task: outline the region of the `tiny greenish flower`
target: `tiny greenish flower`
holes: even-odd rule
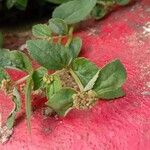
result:
[[[43,77],[43,82],[47,84],[50,84],[53,80],[53,76],[51,76],[47,74],[46,73]]]
[[[91,89],[90,91],[86,91],[85,93],[85,91],[81,92],[77,92],[79,93],[73,95],[73,106],[77,109],[81,110],[90,109],[95,105],[98,99],[97,100],[96,95]]]

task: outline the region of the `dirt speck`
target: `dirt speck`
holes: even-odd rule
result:
[[[88,28],[88,36],[93,36],[91,35],[95,36],[98,36],[100,32],[98,28],[96,27],[92,28]]]
[[[143,35],[148,36],[150,36],[150,22],[149,22],[145,23],[145,25],[143,27]]]
[[[0,127],[0,143],[2,143],[2,144],[7,142],[13,133],[13,129],[8,129],[8,127],[6,126],[2,126],[4,127]]]

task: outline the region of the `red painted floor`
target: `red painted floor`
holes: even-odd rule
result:
[[[101,101],[91,110],[82,112],[75,110],[69,113],[67,117],[63,118],[58,118],[46,117],[42,115],[43,108],[40,106],[43,104],[41,99],[35,99],[34,102],[38,109],[35,110],[32,117],[32,132],[29,136],[23,112],[18,118],[14,132],[10,140],[7,144],[0,146],[0,149],[5,150],[149,150],[150,148],[150,0],[141,0],[135,4],[121,9],[113,13],[103,20],[96,22],[84,23],[81,25],[81,29],[78,33],[84,41],[84,46],[81,55],[87,57],[98,65],[102,66],[109,61],[118,57],[123,62],[127,70],[128,78],[124,88],[126,92],[126,96],[120,99],[113,101]],[[9,98],[4,96],[1,92],[0,97],[1,108],[4,117],[9,112],[12,104],[9,102]],[[18,72],[11,72],[12,76],[16,79],[23,74]]]

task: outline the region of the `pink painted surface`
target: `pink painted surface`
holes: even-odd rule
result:
[[[70,112],[67,117],[63,118],[46,117],[42,115],[43,107],[43,100],[38,98],[34,99],[34,104],[36,109],[33,114],[31,122],[32,122],[32,132],[30,136],[27,130],[24,112],[19,116],[12,137],[8,143],[0,147],[3,150],[78,150],[150,150],[150,0],[142,0],[142,1],[130,6],[117,10],[119,11],[114,12],[102,21],[88,23],[88,27],[85,23],[81,25],[81,31],[77,34],[80,35],[84,41],[84,46],[81,55],[87,57],[98,65],[102,66],[109,61],[118,57],[123,62],[127,70],[128,78],[124,88],[126,92],[126,96],[120,99],[113,101],[101,101],[91,110],[82,112],[75,110]],[[4,117],[9,112],[12,105],[8,98],[1,93],[0,96],[1,109]],[[13,78],[17,79],[23,74],[16,72],[11,72]]]

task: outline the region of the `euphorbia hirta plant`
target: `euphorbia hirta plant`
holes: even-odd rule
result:
[[[92,108],[99,100],[110,100],[125,96],[122,87],[126,79],[126,71],[121,61],[117,59],[110,62],[101,68],[86,58],[79,56],[82,46],[82,39],[73,35],[74,24],[84,19],[90,13],[97,3],[103,3],[99,0],[88,0],[87,5],[84,0],[79,5],[77,2],[82,0],[73,0],[63,4],[54,10],[53,17],[47,24],[38,24],[32,27],[32,32],[35,37],[34,40],[29,40],[26,42],[29,55],[19,51],[15,50],[0,49],[0,84],[1,90],[5,91],[5,93],[11,95],[14,103],[14,108],[8,117],[6,122],[6,126],[9,130],[13,128],[16,115],[16,113],[20,111],[21,107],[21,98],[20,94],[21,92],[25,95],[27,123],[30,129],[30,119],[32,110],[31,99],[31,95],[36,92],[37,94],[43,93],[47,100],[45,105],[54,111],[52,112],[65,117],[70,110],[75,109],[83,110]],[[5,68],[10,68],[20,70],[26,72],[28,75],[16,81],[12,81]],[[41,66],[35,69],[32,65],[32,61],[36,62]],[[18,85],[23,84],[25,83],[24,90],[18,90]],[[53,73],[49,74],[49,70],[53,71]],[[77,8],[76,10],[72,9],[73,6]]]

